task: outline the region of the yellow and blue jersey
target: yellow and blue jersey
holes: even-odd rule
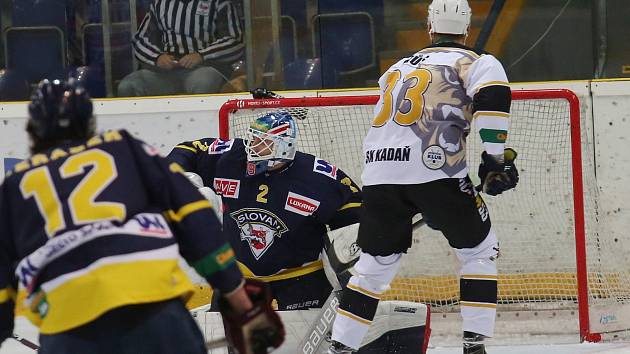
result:
[[[221,234],[221,227],[209,204],[187,180],[181,167],[160,157],[155,149],[134,138],[124,130],[107,132],[84,141],[68,143],[35,155],[17,164],[7,175],[0,189],[0,327],[4,339],[12,330],[16,288],[26,292],[27,316],[46,334],[58,333],[89,323],[111,309],[125,305],[156,302],[192,294],[192,284],[177,262],[181,254],[214,287],[225,292],[235,289],[242,281],[232,249]]]

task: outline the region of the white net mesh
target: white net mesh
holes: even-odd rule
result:
[[[513,101],[508,145],[519,153],[515,163],[520,173],[520,182],[516,189],[496,197],[484,196],[491,213],[491,219],[500,241],[501,255],[499,262],[499,301],[496,337],[500,339],[520,332],[565,333],[578,335],[578,323],[576,249],[573,201],[570,105],[566,99],[525,99]],[[582,144],[589,302],[591,330],[595,332],[624,330],[630,327],[630,317],[623,310],[630,299],[630,264],[617,246],[613,230],[601,231],[597,221],[597,192],[591,146],[586,129],[582,129]],[[432,305],[434,326],[439,327],[439,321],[458,311],[459,284],[458,277],[459,265],[454,253],[440,233],[424,227],[414,233],[413,247],[403,259],[403,265],[388,294],[388,299],[421,301]],[[362,141],[371,123],[373,105],[290,108],[298,123],[298,149],[326,159],[341,168],[359,184],[363,164]],[[244,137],[246,129],[255,118],[272,110],[246,109],[229,114],[230,137]],[[471,133],[468,142],[468,156],[471,176],[475,182],[481,151],[481,144],[477,134]],[[502,324],[502,319],[516,324],[520,315],[522,328]],[[559,325],[560,319],[568,323],[566,328]],[[455,326],[452,333],[462,333]],[[609,316],[607,321],[601,316]]]

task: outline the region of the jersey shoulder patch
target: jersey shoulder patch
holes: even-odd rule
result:
[[[228,151],[232,148],[234,141],[234,139],[226,140],[222,140],[217,138],[209,145],[207,149],[207,153],[210,155],[223,154],[223,153]]]
[[[218,138],[204,138],[179,144],[175,147],[190,150],[196,153],[206,153],[210,155],[214,155],[221,154],[231,149],[235,139],[226,140],[222,140]]]
[[[323,159],[318,157],[314,157],[313,172],[319,173],[329,177],[335,180],[337,179],[338,168],[334,165]]]

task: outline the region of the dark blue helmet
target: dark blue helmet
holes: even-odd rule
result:
[[[83,87],[79,86],[73,78],[67,82],[56,80],[52,81],[46,80],[41,81],[31,98],[33,102],[29,103],[29,117],[27,129],[33,139],[37,141],[55,141],[79,139],[90,137],[94,131],[93,105],[89,96]]]

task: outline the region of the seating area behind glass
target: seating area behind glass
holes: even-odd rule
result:
[[[221,92],[231,92],[261,86],[276,90],[289,90],[333,88],[374,87],[381,73],[398,60],[430,44],[426,30],[426,10],[430,0],[230,0],[235,5],[242,28],[246,31],[247,16],[270,16],[247,11],[263,3],[269,8],[277,1],[279,22],[279,51],[266,44],[248,48],[257,58],[249,68],[244,56],[231,77],[233,85],[225,85]],[[133,53],[132,37],[154,0],[0,0],[0,101],[23,100],[28,99],[30,88],[43,78],[60,78],[72,75],[82,80],[93,97],[116,97],[118,84],[126,76],[140,67]],[[508,74],[513,81],[526,81],[539,76],[552,80],[583,79],[592,78],[595,58],[601,62],[602,53],[594,55],[595,36],[590,21],[595,12],[594,8],[579,3],[571,6],[557,21],[547,36],[523,58],[518,59],[543,33],[560,10],[559,5],[539,0],[524,1],[507,1],[484,47],[505,63]],[[467,43],[473,47],[495,0],[468,0],[474,13]],[[629,63],[613,59],[605,61],[604,75],[611,77],[630,76]],[[579,46],[571,46],[575,65],[563,65],[568,42],[557,39],[578,32],[583,43]],[[608,28],[609,51],[619,54],[630,49],[626,42],[613,41],[621,32]],[[610,26],[618,26],[614,16],[617,1],[609,2]],[[181,2],[210,0],[171,0]],[[573,23],[585,23],[577,29]],[[535,71],[530,70],[532,64],[537,64]],[[273,43],[269,36],[264,43]],[[254,26],[250,31],[261,31]]]

